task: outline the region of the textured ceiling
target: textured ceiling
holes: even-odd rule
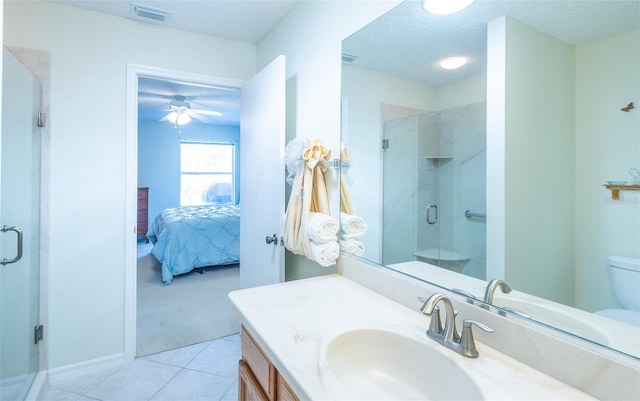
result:
[[[508,1],[492,0],[477,0],[471,6],[456,14],[445,16],[432,15],[422,10],[420,1],[406,1],[350,37],[343,42],[343,53],[358,57],[349,65],[380,71],[437,86],[486,72],[486,27],[488,22],[501,16],[506,15],[569,44],[578,45],[589,43],[640,28],[640,0],[512,0]],[[447,71],[437,67],[437,60],[451,56],[467,56],[472,61],[466,66],[456,71]]]

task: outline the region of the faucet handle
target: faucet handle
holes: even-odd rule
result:
[[[473,320],[464,320],[462,332],[460,340],[461,349],[461,353],[465,356],[475,358],[479,356],[479,354],[476,348],[472,330],[472,325],[475,325],[485,331],[491,333],[495,331],[493,329],[477,321]]]
[[[439,335],[437,336],[442,336],[444,331],[443,327],[441,323],[440,315],[440,311],[437,305],[431,315],[431,319],[429,328],[427,332],[427,336]]]

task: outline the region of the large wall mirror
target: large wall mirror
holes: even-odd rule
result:
[[[625,301],[625,291],[633,297],[640,295],[640,273],[634,270],[640,257],[640,190],[640,135],[640,5],[639,1],[478,1],[454,15],[434,15],[423,10],[419,1],[406,1],[343,41],[342,98],[342,124],[343,164],[342,211],[365,221],[368,229],[342,239],[343,251],[477,299],[478,304],[492,303],[503,312],[530,319],[636,358],[640,358],[640,300]],[[439,61],[452,56],[466,57],[466,64],[456,69],[443,69]],[[627,273],[627,290],[615,287],[614,272],[620,267]],[[607,181],[625,181],[615,200]]]

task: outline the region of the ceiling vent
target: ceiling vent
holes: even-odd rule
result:
[[[359,56],[351,55],[346,53],[342,53],[342,62],[349,63],[351,63],[355,61],[358,57]]]
[[[165,22],[168,18],[170,16],[170,12],[161,9],[135,3],[131,3],[131,7],[130,10],[132,14],[140,19],[151,20],[157,22]]]

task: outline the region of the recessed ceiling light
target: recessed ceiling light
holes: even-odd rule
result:
[[[465,57],[450,57],[440,61],[440,66],[445,69],[451,70],[453,69],[457,69],[461,67],[467,63],[467,58]]]
[[[451,14],[459,11],[465,8],[475,1],[473,0],[423,0],[423,8],[428,12],[435,14],[442,15]]]

